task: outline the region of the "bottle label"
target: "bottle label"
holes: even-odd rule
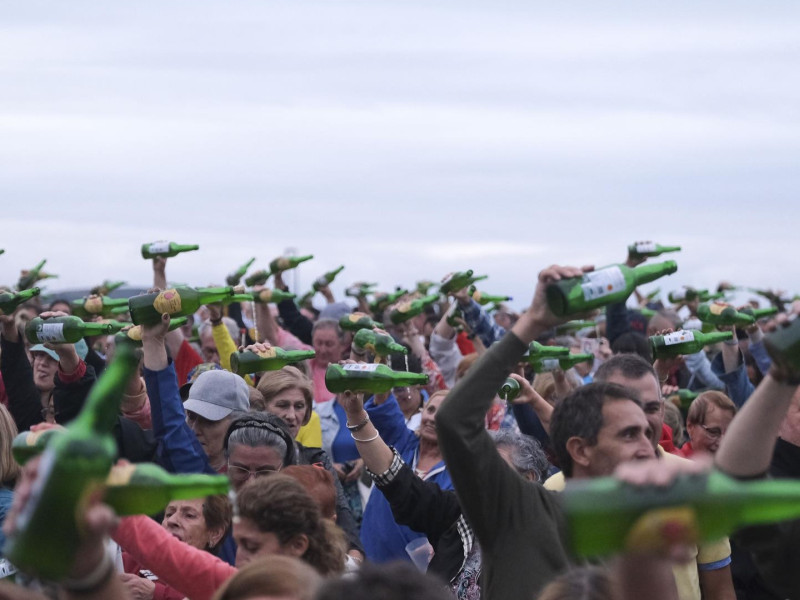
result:
[[[319,287],[327,286],[330,282],[328,281],[327,277],[323,275],[318,278],[315,283]]]
[[[680,344],[695,341],[695,337],[693,331],[682,330],[680,331],[674,332],[663,336],[664,344],[665,346]]]
[[[130,464],[126,465],[118,465],[113,467],[106,478],[106,486],[124,486],[128,485],[136,469],[135,464]]]
[[[585,300],[594,300],[619,292],[624,291],[626,287],[625,279],[621,269],[617,266],[613,266],[608,268],[597,271],[586,273],[583,278],[583,282],[581,286]]]
[[[17,569],[5,558],[0,558],[0,579],[8,577],[17,573]]]
[[[286,270],[291,268],[291,265],[289,259],[285,257],[281,257],[275,260],[275,265],[277,266],[277,270]]]
[[[372,372],[376,371],[379,365],[377,364],[369,364],[364,363],[360,364],[349,364],[343,365],[343,370],[350,372]]]
[[[262,358],[266,359],[275,358],[276,356],[276,351],[274,348],[270,347],[265,350],[256,352],[257,355]]]
[[[357,312],[355,313],[351,313],[348,317],[349,321],[352,323],[357,323],[359,320],[365,316],[363,313]]]
[[[709,305],[709,310],[711,314],[716,315],[721,315],[725,309],[730,305],[723,303],[714,302]]]
[[[174,314],[180,311],[182,306],[180,294],[178,293],[176,289],[172,288],[159,293],[153,302],[153,306],[156,311],[162,314]]]
[[[142,330],[141,326],[138,325],[131,327],[125,331],[128,338],[135,341],[142,341]]]
[[[412,302],[407,301],[397,305],[396,310],[401,313],[407,313],[412,307]]]
[[[150,254],[162,254],[170,252],[170,243],[167,241],[156,241],[158,242],[151,243],[148,250]]]
[[[542,366],[543,371],[552,371],[560,368],[560,363],[558,359],[552,358],[547,359],[543,359],[540,361]]]
[[[635,251],[639,254],[643,254],[656,251],[656,244],[653,242],[640,242],[635,244]]]
[[[23,508],[18,514],[16,522],[16,530],[23,531],[26,529],[38,506],[43,492],[49,480],[51,473],[56,462],[56,454],[50,449],[46,449],[42,454],[38,467],[38,471],[37,476],[31,487],[29,499]]]
[[[102,313],[103,309],[103,302],[101,296],[91,296],[84,302],[84,308],[88,313],[93,314],[98,314]]]
[[[37,330],[36,335],[39,342],[65,342],[64,332],[63,334],[64,323],[42,323],[39,329]]]
[[[272,299],[272,290],[264,289],[266,290],[261,290],[259,293],[259,298],[262,302],[267,303],[271,301]]]

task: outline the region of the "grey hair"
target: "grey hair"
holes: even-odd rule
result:
[[[542,482],[549,468],[549,462],[540,444],[536,439],[509,429],[503,429],[491,433],[496,446],[508,448],[511,452],[511,458],[513,466],[522,473],[533,473],[537,476],[534,480]]]
[[[286,442],[280,435],[267,429],[256,427],[242,427],[232,432],[228,439],[226,453],[228,457],[233,446],[242,445],[255,448],[262,447],[270,447],[275,449],[281,457],[286,457],[288,448]]]
[[[238,346],[240,342],[240,330],[238,325],[234,319],[224,316],[221,320],[228,330],[234,343]],[[199,326],[198,331],[198,336],[203,336],[208,330],[209,334],[212,327],[212,325],[209,320],[205,319]]]
[[[335,331],[340,342],[345,342],[345,332],[339,325],[337,320],[329,318],[324,318],[315,322],[312,328],[312,337],[317,330],[322,329],[332,329]]]

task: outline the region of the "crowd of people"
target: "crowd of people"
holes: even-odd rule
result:
[[[640,295],[606,306],[602,314],[557,317],[548,306],[545,289],[555,281],[583,275],[586,269],[555,265],[540,271],[529,306],[519,315],[500,303],[492,312],[475,300],[468,286],[452,291],[420,314],[394,325],[391,310],[416,296],[410,293],[371,316],[407,351],[383,358],[392,369],[427,374],[428,385],[394,387],[389,393],[330,392],[324,379],[328,364],[359,364],[376,358],[351,344],[352,334],[339,325],[355,308],[335,298],[325,280],[318,285],[327,302],[321,311],[295,302],[210,304],[200,308],[184,326],[171,330],[169,314],[156,324],[143,326],[140,373],[127,384],[114,432],[119,458],[132,463],[154,462],[173,473],[227,474],[234,494],[170,502],[163,514],[116,517],[99,495],[81,506],[79,515],[52,515],[80,519],[84,538],[67,580],[44,583],[19,572],[15,584],[0,582],[0,598],[58,597],[152,600],[405,598],[613,600],[750,600],[800,598],[800,580],[791,567],[800,539],[796,521],[746,528],[728,538],[709,540],[667,535],[645,548],[631,543],[624,554],[589,563],[573,551],[562,495],[573,481],[612,476],[632,487],[668,489],[678,477],[719,471],[740,480],[800,477],[800,370],[773,362],[765,347],[765,335],[794,321],[800,302],[777,302],[779,311],[744,328],[719,326],[733,337],[685,356],[654,358],[648,338],[678,330],[701,330],[699,294],[688,294],[674,305]],[[69,315],[70,302],[32,299],[0,318],[0,517],[5,536],[13,536],[37,478],[38,459],[17,465],[10,446],[18,432],[68,426],[80,411],[88,393],[114,355],[114,335],[89,337],[75,344],[30,344],[22,333],[27,320]],[[315,351],[314,358],[276,370],[239,376],[231,369],[231,355],[238,351],[268,352],[270,347]],[[534,373],[526,356],[533,342],[591,354],[593,359],[570,368]],[[153,258],[154,289],[167,289],[166,258]],[[508,402],[497,394],[509,376],[519,387],[519,394]],[[629,253],[625,264],[633,269],[646,259]],[[588,326],[564,326],[578,317],[594,319]],[[279,270],[272,286],[288,291]],[[355,309],[368,310],[364,297]]]

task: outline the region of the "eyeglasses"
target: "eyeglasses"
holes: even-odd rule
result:
[[[708,437],[713,440],[719,439],[724,433],[718,428],[709,428],[701,423],[700,426],[705,432]]]
[[[228,465],[228,473],[231,479],[237,482],[244,482],[250,479],[251,476],[256,478],[273,474],[277,472],[280,468],[270,468],[255,470],[229,464]]]

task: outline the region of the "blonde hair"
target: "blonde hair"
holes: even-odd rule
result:
[[[300,370],[293,366],[286,366],[279,370],[273,371],[268,371],[263,374],[258,382],[257,389],[262,394],[266,408],[266,412],[270,412],[268,407],[272,401],[278,394],[291,389],[299,389],[303,395],[306,405],[306,413],[301,425],[307,425],[311,417],[313,401],[313,394],[311,382]]]
[[[12,453],[12,443],[18,432],[17,427],[11,415],[4,405],[0,404],[0,483],[5,484],[11,484],[16,480],[20,473],[21,467],[15,460]]]

